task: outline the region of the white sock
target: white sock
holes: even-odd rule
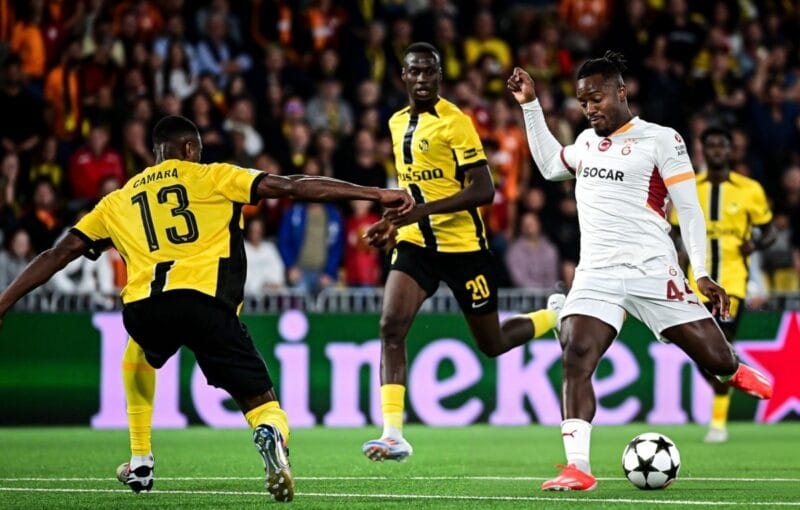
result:
[[[404,438],[403,437],[402,429],[400,428],[384,424],[383,433],[381,437],[386,437],[391,438],[396,440]]]
[[[144,465],[151,467],[153,467],[154,463],[154,458],[151,452],[146,455],[140,456],[132,455],[129,465],[132,471],[141,466]]]
[[[562,422],[561,427],[561,433],[568,464],[574,464],[579,469],[587,473],[591,473],[590,463],[589,459],[591,432],[592,425],[584,420],[576,419],[567,419]]]

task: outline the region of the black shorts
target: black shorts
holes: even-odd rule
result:
[[[249,333],[234,311],[217,300],[199,292],[188,290],[175,290],[126,305],[123,311],[123,319],[126,330],[142,348],[149,363],[159,369],[183,345],[192,350],[201,369],[209,384],[223,389],[235,397],[249,397],[265,393],[273,387],[264,360],[255,347]]]
[[[406,242],[399,242],[392,257],[391,269],[405,273],[412,277],[429,296],[433,295],[439,287],[440,281],[444,281],[452,291],[464,314],[469,315],[480,315],[497,311],[497,289],[496,262],[491,252],[487,250],[455,253],[442,253]]]

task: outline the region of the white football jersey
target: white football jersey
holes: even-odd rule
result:
[[[562,148],[561,161],[576,178],[576,197],[581,236],[580,267],[599,268],[622,264],[638,265],[649,259],[666,256],[677,261],[675,246],[669,236],[670,225],[666,219],[667,186],[695,177],[685,142],[675,130],[634,117],[631,121],[607,137],[598,136],[591,128],[583,131],[572,145]]]

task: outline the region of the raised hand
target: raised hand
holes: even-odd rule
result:
[[[528,73],[519,67],[515,67],[510,77],[507,81],[507,87],[519,104],[522,104],[530,102],[536,99],[536,96],[534,86],[534,81]]]

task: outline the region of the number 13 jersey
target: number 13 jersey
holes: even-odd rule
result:
[[[93,210],[78,221],[71,231],[91,244],[86,256],[95,257],[105,248],[113,244],[127,264],[127,283],[122,292],[122,299],[125,304],[147,298],[166,291],[181,289],[195,290],[216,298],[235,309],[242,303],[246,268],[242,229],[242,205],[256,201],[255,189],[265,173],[222,163],[206,164],[171,159],[146,169],[132,178],[121,188],[104,197]]]

